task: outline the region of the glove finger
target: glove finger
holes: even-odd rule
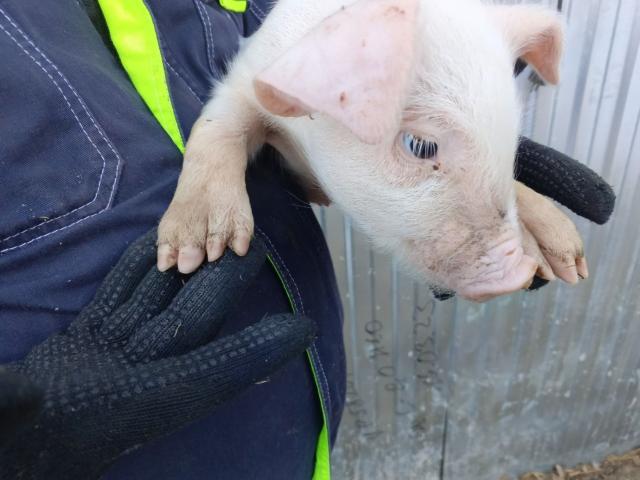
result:
[[[168,307],[175,296],[185,284],[186,277],[174,269],[161,273],[154,264],[149,270],[129,299],[114,312],[107,321],[103,321],[98,334],[102,340],[111,343],[122,341],[129,337],[136,328],[160,314]]]
[[[218,339],[187,354],[140,365],[136,370],[139,380],[135,382],[136,395],[121,398],[112,402],[113,410],[117,410],[112,431],[126,431],[126,441],[135,444],[166,434],[210,413],[218,406],[252,385],[266,378],[295,357],[302,354],[311,343],[315,335],[315,324],[306,317],[283,314],[269,317],[233,335]]]
[[[0,445],[2,445],[4,440],[10,438],[20,427],[34,418],[41,408],[43,400],[43,392],[27,379],[19,375],[0,368]]]
[[[86,324],[93,324],[112,312],[127,301],[141,280],[155,263],[157,233],[155,228],[132,243],[120,258],[116,265],[109,273],[98,289],[93,299],[85,308],[71,327],[73,329]]]
[[[610,186],[598,175],[586,166],[567,156],[555,150],[537,143],[525,137],[521,137],[516,159],[516,179],[520,181],[539,193],[552,198],[570,209],[575,213],[596,223],[603,224],[607,222],[610,217],[615,205],[615,194]]]
[[[265,263],[266,249],[260,240],[254,239],[250,249],[246,256],[240,257],[228,249],[219,260],[207,264],[199,270],[173,300],[167,309],[157,317],[141,326],[131,338],[125,350],[128,356],[133,360],[154,359],[181,354],[210,341],[218,331],[226,314],[235,306],[247,288],[253,281]]]
[[[199,372],[191,372],[185,382],[197,390],[201,388],[209,391],[201,393],[204,399],[210,394],[221,402],[244,388],[269,376],[294,357],[303,353],[312,343],[316,335],[316,324],[307,317],[291,314],[277,314],[269,317],[233,335],[219,339],[183,357],[184,365],[200,365]]]

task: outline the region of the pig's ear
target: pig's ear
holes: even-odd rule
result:
[[[559,68],[563,47],[563,24],[558,14],[548,9],[534,6],[490,6],[492,14],[498,23],[500,29],[504,32],[516,58],[521,58],[534,68],[543,80],[552,84],[557,84],[559,80]]]
[[[293,117],[319,113],[329,115],[349,129],[363,142],[374,144],[380,142],[388,133],[397,130],[408,91],[416,47],[415,37],[419,0],[360,0],[324,20],[273,64],[254,79],[254,87],[258,100],[264,108],[275,115]]]

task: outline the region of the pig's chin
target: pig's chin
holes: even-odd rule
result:
[[[490,249],[476,261],[470,262],[453,257],[445,260],[440,259],[436,264],[424,264],[424,256],[421,262],[413,263],[413,270],[419,263],[424,267],[423,274],[436,285],[436,290],[447,291],[452,291],[464,298],[472,301],[483,302],[498,296],[516,292],[529,286],[538,267],[537,262],[532,258],[524,254],[519,239],[511,238]]]

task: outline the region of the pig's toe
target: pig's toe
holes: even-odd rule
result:
[[[525,235],[528,231],[535,240],[547,263],[557,277],[571,284],[577,283],[580,277],[585,278],[589,275],[584,258],[583,243],[574,223],[557,207],[548,199],[528,188],[518,183],[517,185],[519,214]]]
[[[556,276],[568,283],[574,285],[578,282],[579,278],[576,264],[575,257],[565,254],[551,253],[553,254],[547,254],[546,256]]]
[[[576,266],[578,274],[579,275],[581,279],[586,279],[590,276],[589,275],[588,267],[586,258],[583,256],[578,256],[576,259]]]
[[[190,245],[180,247],[178,258],[178,269],[181,273],[186,274],[194,272],[202,263],[205,257],[205,253],[203,248]]]
[[[158,245],[157,256],[157,267],[159,271],[163,272],[168,270],[177,264],[178,254],[178,250],[167,243],[165,243]]]
[[[544,257],[542,256],[535,259],[538,261],[538,269],[536,272],[536,276],[548,281],[555,281],[556,277],[553,271],[553,269]]]
[[[221,257],[226,247],[226,241],[221,235],[210,233],[208,236],[206,247],[207,251],[207,259],[210,263],[214,261]]]
[[[204,259],[204,248],[206,239],[207,223],[206,211],[201,208],[194,208],[190,207],[182,208],[176,204],[172,204],[163,217],[158,228],[158,269],[164,271],[177,265],[179,271],[186,274],[191,273],[197,269]],[[198,205],[195,201],[190,205]]]
[[[567,222],[562,229],[558,229],[555,233],[546,235],[541,240],[540,246],[545,258],[556,276],[566,282],[573,285],[577,284],[580,279],[586,279],[588,276],[588,270],[586,260],[584,256],[583,244],[581,238],[572,222]]]
[[[223,203],[218,200],[217,204],[211,211],[209,215],[209,232],[207,238],[207,255],[209,261],[214,261],[221,257],[225,248],[229,246],[238,256],[244,256],[248,251],[254,228],[253,218],[248,198],[245,191],[232,201]]]
[[[548,262],[541,250],[533,234],[528,230],[526,226],[521,223],[522,241],[524,253],[535,260],[538,264],[538,268],[536,272],[537,276],[548,281],[552,281],[556,279],[551,266]]]
[[[251,238],[249,234],[242,230],[235,233],[232,242],[232,248],[237,255],[242,256],[246,255],[248,251]]]

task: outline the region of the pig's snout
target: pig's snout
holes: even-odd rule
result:
[[[462,282],[457,291],[463,297],[470,300],[480,302],[488,300],[494,297],[518,291],[529,286],[538,267],[537,262],[532,258],[524,254],[520,241],[514,238],[510,238],[489,250],[486,255],[481,258],[477,266],[477,274],[472,279]]]

